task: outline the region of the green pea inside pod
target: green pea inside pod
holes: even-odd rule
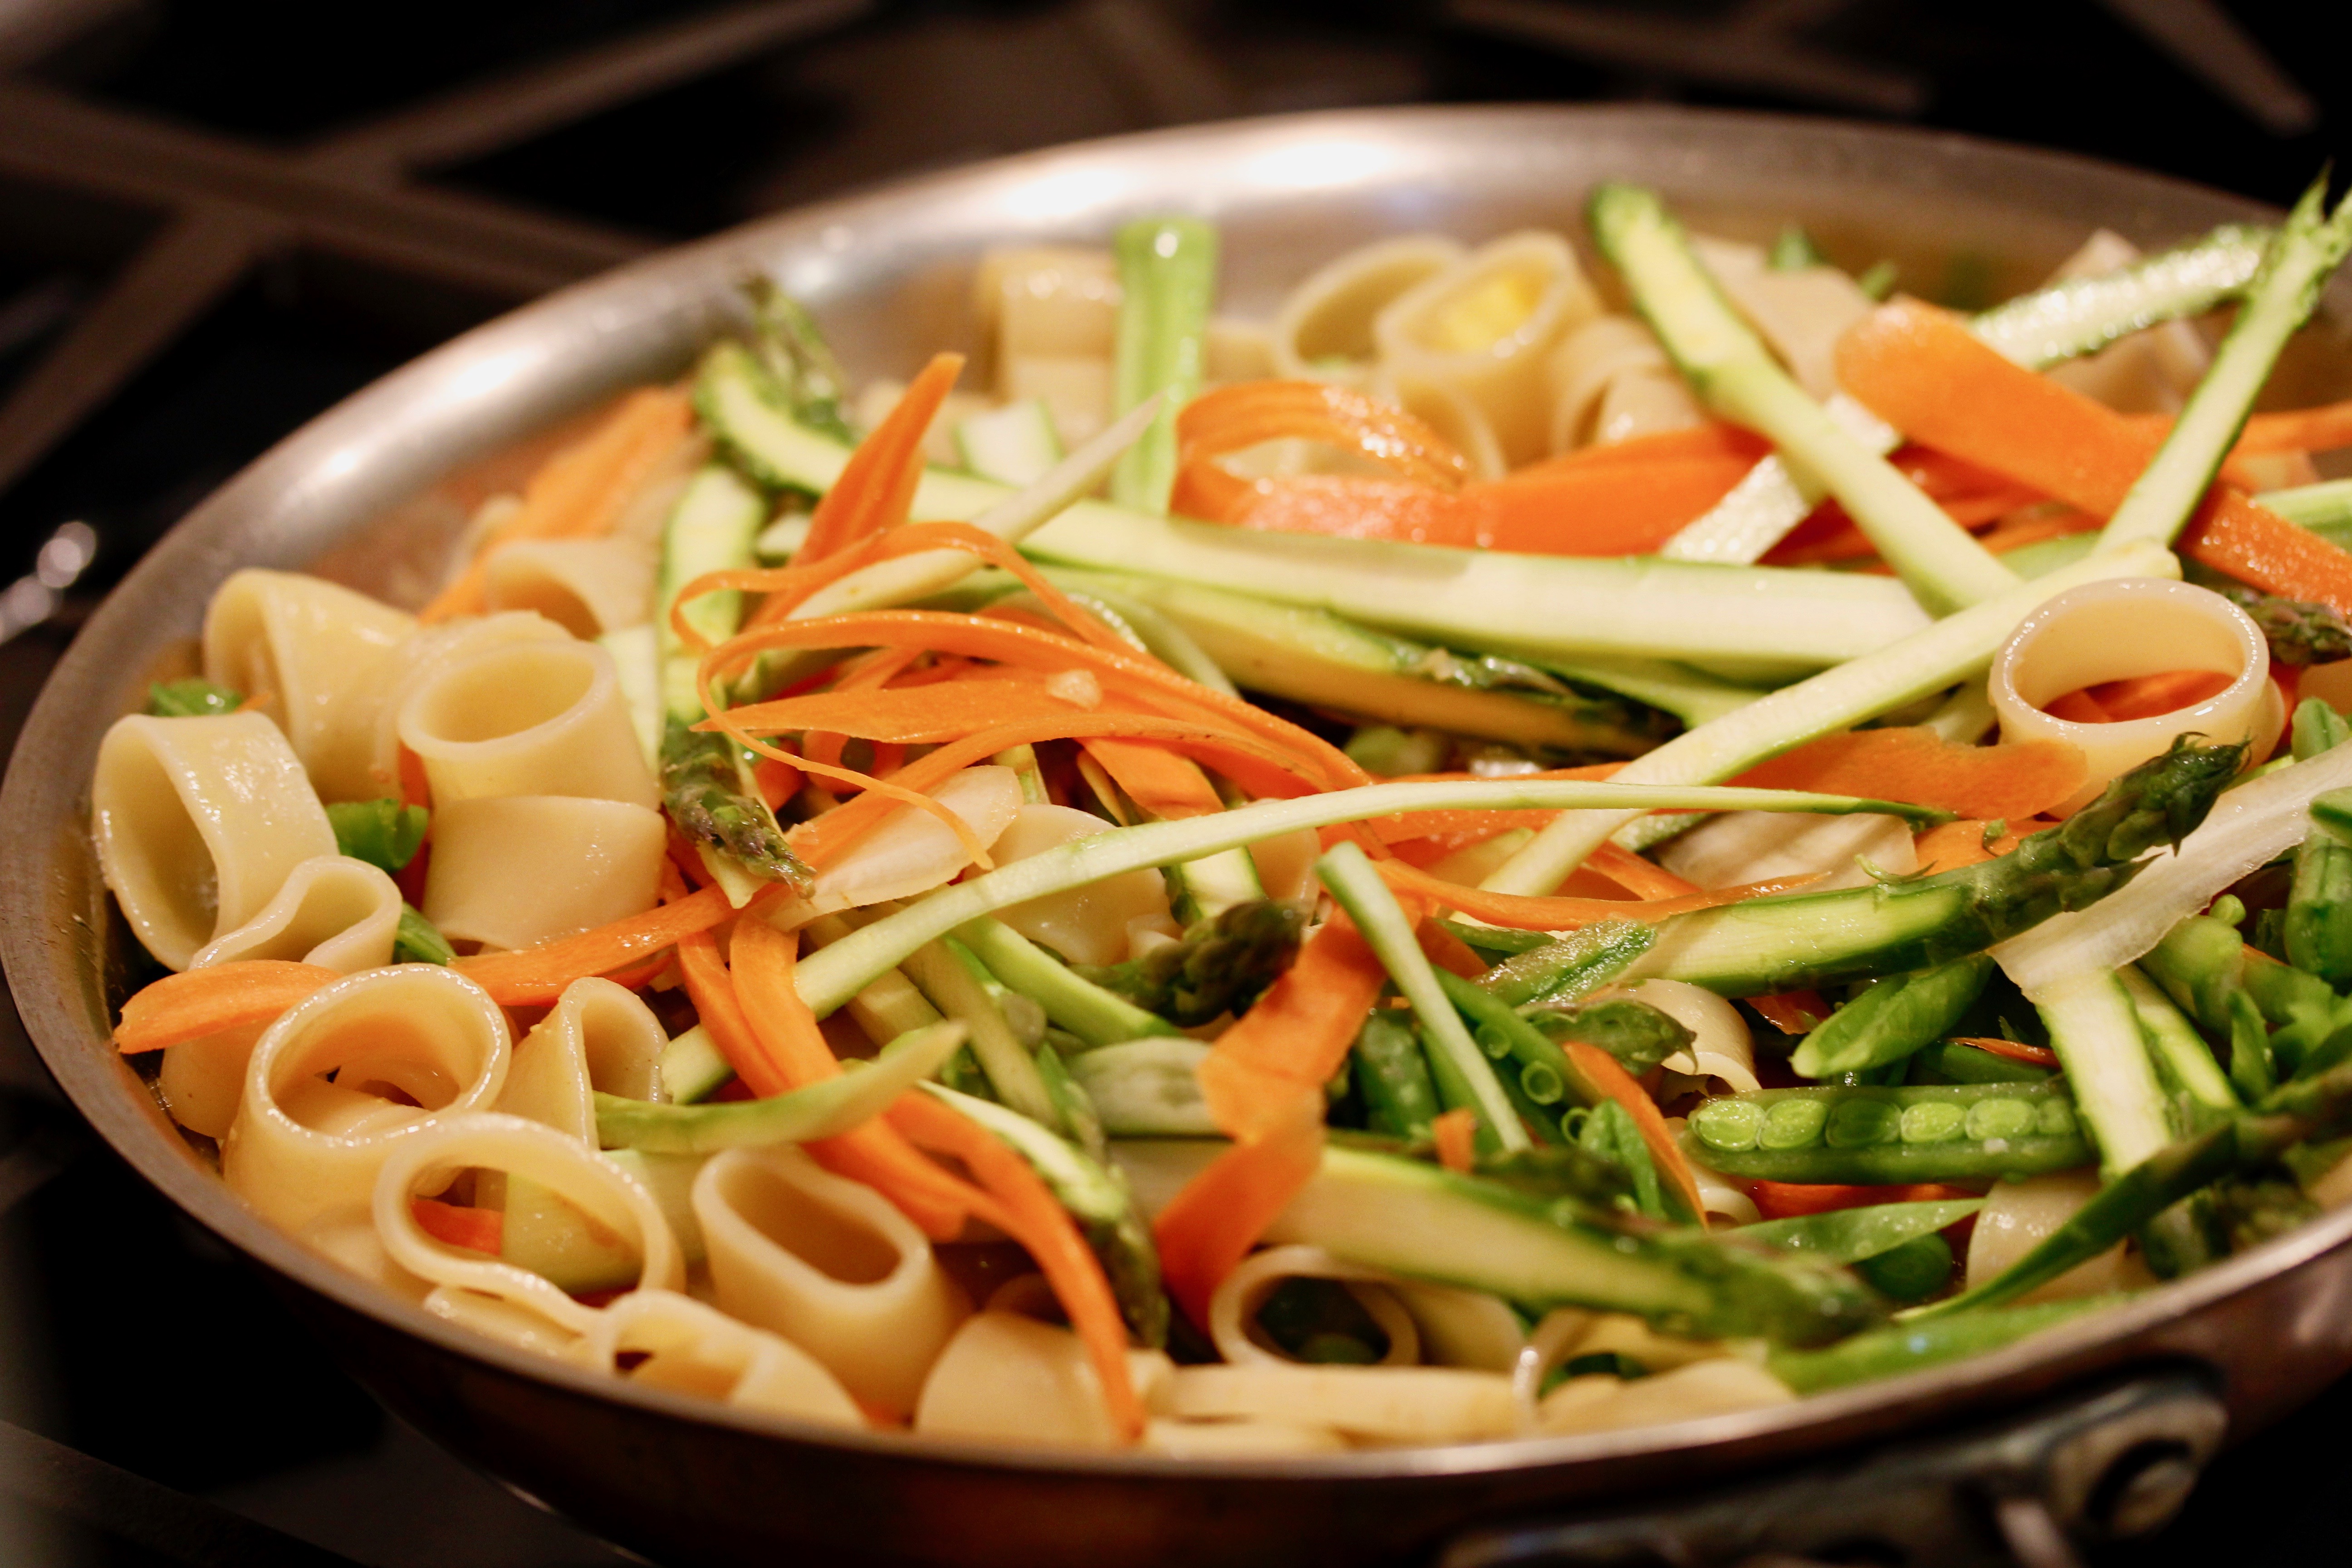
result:
[[[1767,1120],[1767,1112],[1754,1102],[1734,1098],[1723,1098],[1708,1101],[1695,1111],[1689,1121],[1690,1130],[1708,1147],[1727,1152],[1736,1152],[1755,1147]]]
[[[1824,1134],[1825,1142],[1832,1148],[1864,1148],[1901,1141],[1903,1112],[1899,1107],[1884,1100],[1857,1098],[1840,1100],[1830,1112]]]
[[[1915,1302],[1937,1293],[1949,1283],[1955,1261],[1951,1247],[1938,1232],[1915,1237],[1889,1250],[1851,1265],[1855,1272],[1880,1292],[1899,1302]]]

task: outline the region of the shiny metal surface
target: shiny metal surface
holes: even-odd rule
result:
[[[534,1496],[667,1563],[742,1563],[795,1550],[827,1563],[1370,1563],[1411,1561],[1460,1529],[1585,1500],[1621,1500],[2018,1404],[2100,1371],[2176,1358],[2217,1368],[2237,1431],[2280,1413],[2352,1364],[2352,1210],[2137,1301],[1963,1365],[1761,1412],[1633,1433],[1251,1465],[1179,1464],[1145,1456],[1026,1454],[879,1436],[835,1436],[600,1378],[478,1341],[349,1277],[257,1220],[220,1186],[107,1043],[121,937],[99,882],[85,828],[87,781],[105,723],[134,704],[153,663],[197,628],[209,591],[238,565],[312,565],[392,598],[417,596],[410,563],[446,543],[459,513],[428,496],[433,482],[637,381],[673,374],[736,315],[732,283],[760,267],[813,302],[847,362],[864,374],[902,374],[959,333],[969,263],[992,241],[1102,238],[1115,221],[1143,210],[1192,210],[1226,226],[1227,300],[1246,312],[1353,240],[1423,225],[1476,238],[1537,221],[1576,231],[1581,195],[1602,177],[1650,182],[1710,226],[1759,234],[1797,217],[1848,259],[1892,254],[1922,278],[1961,251],[1992,264],[1998,286],[2023,285],[2100,224],[2147,243],[2261,213],[2249,202],[2109,166],[1943,137],[1768,118],[1615,109],[1349,112],[1223,125],[1082,145],[929,177],[751,226],[577,287],[465,336],[369,389],[296,434],[198,508],[93,616],[28,720],[0,800],[0,948],[25,1024],[68,1094],[122,1155],[198,1220],[268,1268],[361,1378],[422,1428]],[[2326,325],[2286,377],[2299,398],[2352,383],[2342,331],[2352,292],[2339,284]]]

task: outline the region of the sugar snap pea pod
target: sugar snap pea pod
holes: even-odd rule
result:
[[[1981,1208],[1982,1199],[1881,1204],[1762,1222],[1738,1227],[1729,1234],[1786,1249],[1811,1253],[1850,1265],[1885,1253],[1920,1237],[1933,1235]]]
[[[1377,1009],[1367,1018],[1355,1042],[1354,1054],[1367,1105],[1376,1130],[1417,1142],[1430,1136],[1430,1124],[1441,1110],[1426,1058],[1407,1018],[1396,1010]]]
[[[1435,975],[1448,1000],[1468,1019],[1482,1047],[1499,1063],[1497,1076],[1548,1110],[1552,1121],[1564,1107],[1596,1107],[1611,1099],[1554,1039],[1484,987],[1440,969]],[[1660,1058],[1689,1043],[1689,1031],[1643,1004],[1626,1002],[1586,1008],[1596,1026],[1564,1036],[1618,1054],[1611,1043],[1612,1029],[1634,1037],[1649,1049],[1664,1043]],[[1631,1009],[1657,1016],[1658,1025],[1622,1016]],[[1625,1062],[1629,1073],[1647,1070]]]
[[[2284,919],[2285,954],[2291,965],[2339,988],[2352,983],[2352,790],[2336,790],[2315,798],[2310,808],[2311,828],[2294,852],[2291,889]]]
[[[1790,1067],[1799,1074],[1816,1080],[1898,1061],[1952,1030],[1980,993],[1996,965],[1990,956],[1978,952],[1927,969],[1882,979],[1848,1003],[1804,1037],[1790,1058]]]
[[[1564,1003],[1575,1000],[1614,977],[1650,948],[1655,938],[1652,926],[1633,921],[1605,921],[1516,954],[1488,970],[1476,984],[1514,1007],[1539,1002]]]
[[[1436,923],[1480,952],[1510,957],[1549,945],[1556,939],[1548,933],[1487,926],[1438,916]]]
[[[1859,1276],[1890,1300],[1906,1303],[1922,1300],[1947,1289],[1956,1262],[1950,1245],[1940,1234],[1929,1233],[1851,1266]]]
[[[1911,1081],[1918,1083],[2028,1083],[2044,1081],[2053,1076],[2051,1070],[1956,1041],[1938,1041],[1925,1047],[1911,1058]]]
[[[1583,1116],[1576,1136],[1577,1147],[1617,1164],[1628,1173],[1633,1183],[1633,1198],[1636,1211],[1655,1221],[1677,1217],[1670,1214],[1668,1199],[1649,1151],[1629,1111],[1612,1100],[1601,1102]]]
[[[1823,1350],[1772,1352],[1766,1367],[1800,1395],[1901,1374],[1996,1350],[2073,1318],[2124,1300],[2122,1296],[2076,1297],[2033,1305],[1969,1311],[1932,1321],[1912,1321],[1860,1334]]]
[[[2096,1156],[2078,1124],[2074,1101],[2062,1080],[2044,1083],[1772,1089],[1717,1097],[1694,1110],[1683,1136],[1690,1157],[1727,1176],[1802,1184],[1885,1184],[2019,1176],[2091,1164]]]

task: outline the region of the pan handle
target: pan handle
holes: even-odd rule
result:
[[[2202,1366],[2171,1366],[2099,1384],[1994,1424],[1834,1458],[1685,1504],[1482,1528],[1453,1539],[1435,1558],[1435,1568],[1720,1568],[1763,1557],[1946,1568],[2016,1563],[2027,1568],[2077,1568],[2077,1544],[2141,1535],[2171,1520],[2221,1441],[2227,1423],[2216,1373]]]

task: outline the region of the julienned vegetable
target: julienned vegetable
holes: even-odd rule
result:
[[[1590,1424],[1618,1401],[1772,1400],[2007,1345],[2083,1308],[2012,1304],[2119,1245],[2166,1279],[2299,1224],[2352,1147],[2352,748],[2324,702],[2297,713],[2290,758],[2203,743],[2194,711],[2215,673],[2136,668],[2036,700],[2070,722],[2153,721],[2173,741],[2078,808],[2095,747],[1993,744],[1984,671],[2022,618],[2080,583],[2181,574],[2174,536],[2308,692],[2340,691],[2352,562],[2328,534],[2352,510],[2327,484],[2267,491],[2352,436],[2352,404],[2244,416],[2349,235],[2312,196],[2279,234],[2238,229],[1960,321],[1843,278],[1793,230],[1769,257],[1688,237],[1654,195],[1612,185],[1592,203],[1594,234],[1648,324],[1606,314],[1569,246],[1538,235],[1413,252],[1434,269],[1375,324],[1295,311],[1271,351],[1217,314],[1217,233],[1147,214],[1108,252],[1013,251],[982,268],[992,408],[956,353],[935,354],[890,405],[851,391],[807,310],[755,289],[750,339],[709,349],[685,393],[647,388],[482,517],[428,627],[284,573],[235,579],[207,627],[205,680],[162,684],[103,743],[92,817],[125,919],[178,973],[128,999],[117,1038],[247,1201],[297,1231],[355,1212],[438,1301],[576,1359],[611,1322],[654,1322],[604,1365],[791,1415],[1025,1442],[1050,1427],[1097,1446],[1442,1441]],[[2235,299],[2240,319],[2177,422],[2118,414],[2033,368]],[[324,711],[301,627],[367,628],[396,713]],[[524,678],[554,621],[483,611],[530,570],[548,610],[598,633],[585,689]],[[778,1244],[873,1278],[887,1325],[841,1329]],[[1958,1248],[1980,1211],[2025,1232],[2020,1262],[1964,1291]],[[1801,520],[1815,479],[1839,499],[1762,568],[1746,563]],[[274,858],[243,859],[239,811],[264,797]],[[303,1152],[320,1117],[347,1132],[333,1165]],[[1260,353],[1331,380],[1250,380]],[[328,1059],[380,1018],[368,1055]]]

